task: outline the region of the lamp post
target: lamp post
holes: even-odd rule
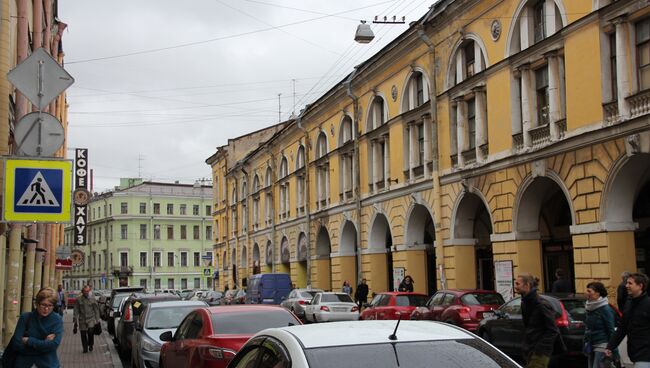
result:
[[[369,24],[366,24],[366,20],[361,20],[361,24],[359,24],[356,31],[354,40],[359,43],[366,44],[370,42],[374,39],[374,34]],[[372,23],[375,24],[405,24],[405,18],[403,15],[399,21],[396,16],[392,16],[392,20],[385,16],[384,15],[383,20],[379,20],[379,16],[375,16],[375,17]]]

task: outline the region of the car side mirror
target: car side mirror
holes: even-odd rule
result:
[[[173,341],[173,336],[171,331],[167,331],[163,333],[162,333],[159,337],[161,341],[169,342]]]

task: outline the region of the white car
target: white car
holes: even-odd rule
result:
[[[354,366],[392,368],[404,367],[451,368],[521,368],[517,363],[491,345],[475,335],[458,327],[433,321],[405,321],[382,320],[378,321],[354,321],[329,324],[305,325],[269,329],[259,332],[244,345],[229,364],[228,368],[259,368],[263,367],[284,368],[337,368]]]
[[[352,321],[359,319],[359,310],[357,305],[348,294],[335,292],[318,292],[309,303],[305,305],[305,320],[312,322]]]

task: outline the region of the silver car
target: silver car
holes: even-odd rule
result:
[[[289,294],[287,298],[283,302],[282,300],[281,306],[285,307],[294,313],[298,318],[305,319],[305,307],[313,298],[316,294],[324,291],[320,289],[293,289]]]
[[[359,311],[358,306],[347,293],[335,292],[322,292],[315,295],[310,304],[305,306],[305,320],[313,322],[355,321],[359,319]]]
[[[160,350],[163,343],[160,339],[160,335],[170,330],[173,335],[186,315],[197,308],[202,307],[207,307],[206,303],[202,301],[163,301],[149,304],[141,314],[139,320],[136,322],[133,337],[131,360],[131,366],[141,368],[151,367],[157,368],[159,364]]]

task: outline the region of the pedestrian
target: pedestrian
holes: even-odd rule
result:
[[[522,296],[521,301],[522,320],[524,325],[523,355],[526,360],[526,368],[547,368],[559,334],[559,330],[555,322],[555,313],[552,307],[538,295],[537,290],[538,279],[529,274],[518,275],[515,281],[515,291]]]
[[[89,285],[85,285],[82,290],[82,295],[78,297],[74,309],[74,324],[73,333],[80,332],[82,344],[83,352],[93,351],[94,339],[94,326],[99,323],[100,319],[99,307],[97,302],[91,295],[91,288]]]
[[[352,295],[352,288],[347,280],[345,280],[342,287],[342,292],[343,292],[349,295]]]
[[[604,285],[600,282],[591,282],[587,284],[586,293],[587,298],[586,307],[587,312],[585,322],[586,328],[584,338],[584,348],[583,350],[588,357],[588,368],[608,368],[612,365],[605,359],[605,351],[608,343],[615,333],[615,312],[609,304],[607,297],[608,293]],[[617,352],[613,355],[618,356]]]
[[[60,315],[56,313],[52,313],[57,302],[57,293],[50,287],[39,290],[35,298],[35,311],[22,313],[16,326],[14,334],[10,342],[15,358],[11,368],[30,368],[34,366],[41,368],[59,368],[60,366],[56,351],[61,342],[63,334],[63,321]],[[3,364],[7,364],[3,358]]]
[[[624,309],[626,302],[628,298],[627,287],[626,289],[627,280],[630,275],[630,272],[626,271],[624,271],[621,275],[622,280],[620,284],[618,285],[617,290],[617,306],[619,311],[624,311]]]
[[[368,292],[369,292],[367,283],[365,278],[363,278],[360,283],[357,287],[357,289],[354,295],[356,301],[358,305],[360,311],[363,307],[363,305],[367,303]]]
[[[407,275],[402,281],[399,285],[398,290],[398,291],[405,292],[413,292],[413,285],[414,281],[410,275]]]
[[[57,290],[57,296],[58,296],[56,304],[56,312],[60,314],[59,315],[63,316],[64,312],[66,309],[66,305],[65,294],[64,292],[61,284],[59,284]]]
[[[555,274],[556,280],[553,282],[551,291],[554,293],[569,293],[573,292],[573,287],[571,281],[566,278],[565,271],[561,268],[557,268]]]
[[[614,349],[618,347],[622,340],[627,336],[627,352],[631,361],[634,363],[634,368],[650,368],[650,299],[647,294],[647,289],[649,280],[647,275],[640,273],[631,273],[627,279],[626,287],[629,298],[625,304],[622,320],[615,333],[608,343],[605,355],[612,358]]]

